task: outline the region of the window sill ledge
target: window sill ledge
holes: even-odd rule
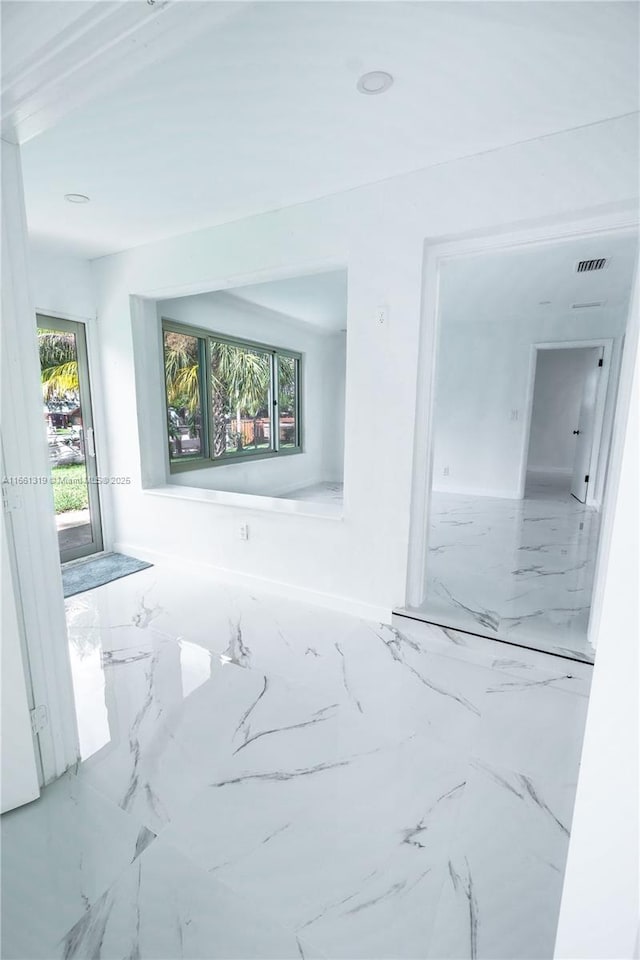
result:
[[[339,503],[324,503],[301,500],[289,500],[285,498],[214,490],[167,484],[159,486],[146,488],[142,491],[148,495],[157,496],[186,501],[206,503],[274,513],[321,518],[341,521],[343,517],[343,506]]]

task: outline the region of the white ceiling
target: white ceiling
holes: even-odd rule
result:
[[[572,311],[572,304],[603,301],[605,310],[627,312],[638,255],[638,239],[636,234],[619,233],[493,252],[451,260],[442,267],[440,300],[442,315],[449,322],[472,325],[481,317],[499,322],[507,318],[513,322],[519,315],[539,312],[541,316],[548,312],[591,315],[598,307]],[[604,269],[590,273],[577,273],[576,266],[579,260],[597,259],[603,257],[609,261]]]
[[[38,4],[31,9],[28,3],[17,0],[5,0],[2,4],[2,25],[4,33],[2,48],[2,61],[1,66],[3,85],[22,70],[29,68],[34,58],[40,56],[43,50],[48,50],[57,35],[70,29],[95,6],[95,0],[76,0],[75,4],[62,0],[50,0],[45,4]]]
[[[204,21],[198,36],[77,109],[22,146],[29,227],[34,236],[85,256],[97,256],[157,239],[332,193],[418,168],[638,110],[638,4],[623,2],[403,2],[272,2],[222,4],[233,11],[215,21]],[[354,89],[359,74],[379,68],[393,73],[396,84],[382,97],[363,96]],[[178,16],[188,20],[203,5],[183,0],[174,6]],[[74,207],[62,199],[69,192],[89,194],[92,203]],[[39,3],[22,3],[32,9],[35,29]],[[11,17],[5,29],[5,44],[11,44]]]
[[[327,272],[245,286],[224,291],[239,299],[260,306],[331,331],[346,329],[347,319],[347,270],[337,270]]]

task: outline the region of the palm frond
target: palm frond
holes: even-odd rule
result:
[[[199,345],[196,337],[167,330],[164,335],[164,362],[168,401],[171,406],[180,407],[187,407],[192,415],[196,412],[200,402],[199,369]]]
[[[76,400],[79,391],[78,366],[76,359],[67,362],[48,367],[41,371],[41,378],[44,400],[49,401],[55,398],[64,398],[69,394],[75,394]]]
[[[278,401],[282,413],[285,409],[294,407],[295,401],[296,369],[296,361],[293,357],[281,356],[278,359],[278,388],[279,392]]]
[[[247,347],[239,346],[221,341],[212,341],[212,383],[214,390],[221,389],[233,407],[238,407],[253,417],[266,402],[270,383],[270,360],[269,355]]]
[[[170,405],[178,407],[186,406],[192,414],[196,412],[200,402],[199,365],[195,364],[187,367],[181,367],[171,378],[167,377],[167,394]]]
[[[49,369],[77,359],[75,334],[51,331],[41,331],[38,335],[38,339],[41,370]]]

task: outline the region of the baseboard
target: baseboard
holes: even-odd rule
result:
[[[181,569],[188,569],[200,574],[209,574],[214,578],[222,582],[246,587],[294,600],[329,609],[365,620],[390,625],[392,620],[392,608],[370,604],[364,601],[294,585],[205,563],[198,563],[178,557],[124,542],[116,542],[113,547],[114,552],[119,552],[154,564],[179,565]]]
[[[500,499],[511,499],[518,500],[522,499],[520,492],[511,488],[506,490],[485,488],[487,489],[452,487],[445,487],[438,485],[433,485],[432,492],[440,494],[449,494],[459,496],[480,497],[484,497]]]
[[[540,475],[562,476],[565,477],[570,478],[573,472],[571,468],[545,467],[529,467],[527,470],[527,476],[531,474]]]

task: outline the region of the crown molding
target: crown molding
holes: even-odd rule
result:
[[[12,61],[16,66],[2,76],[2,139],[22,144],[55,125],[67,114],[117,86],[149,65],[165,58],[196,36],[245,11],[252,4],[235,2],[191,3],[181,0],[93,0],[71,5],[78,8],[78,16],[61,22],[59,30],[51,30],[46,40],[34,46],[29,24],[29,15],[37,15],[42,4],[9,0],[21,8],[13,15],[5,16],[3,26],[3,48],[12,48]],[[14,55],[21,45],[25,48],[23,57]]]

